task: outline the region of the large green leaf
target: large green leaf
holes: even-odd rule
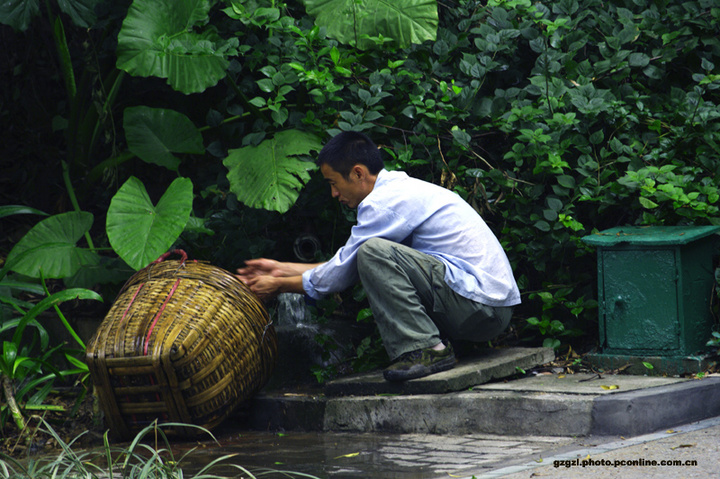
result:
[[[37,278],[42,275],[47,278],[63,278],[75,274],[82,265],[93,265],[98,263],[99,257],[94,253],[86,249],[80,248],[76,244],[83,235],[90,230],[93,220],[93,215],[87,212],[70,212],[53,216],[39,222],[17,243],[8,256],[7,261],[12,271],[32,277]]]
[[[33,18],[39,14],[39,0],[6,0],[0,3],[0,23],[8,25],[17,30],[24,31],[28,28]]]
[[[63,12],[70,16],[74,24],[86,28],[92,27],[96,23],[97,19],[95,11],[95,7],[106,0],[58,0],[58,4]]]
[[[190,216],[193,197],[192,191],[193,187],[191,180],[184,178],[176,178],[160,199],[156,207],[154,206],[142,182],[135,177],[131,177],[120,188],[111,201],[107,216],[106,229],[109,241],[116,252],[128,265],[137,270],[141,269],[167,251],[181,234]]]
[[[124,126],[128,147],[131,151],[144,161],[165,167],[176,172],[181,161],[172,153],[185,153],[204,154],[202,135],[189,118],[182,114],[173,110],[139,106],[125,109],[124,114]]]
[[[40,0],[5,0],[0,3],[0,23],[7,24],[18,30],[23,31],[27,30],[32,19],[40,13]],[[61,10],[69,16],[75,25],[87,28],[93,26],[96,21],[95,7],[105,0],[57,0]]]
[[[381,35],[392,38],[401,49],[415,43],[421,43],[428,40],[436,40],[438,24],[437,0],[304,0],[308,14],[314,17],[317,25],[326,27],[328,35],[344,43],[362,48],[368,48],[374,44],[368,40],[363,40],[363,35],[374,37]]]
[[[225,75],[229,63],[228,56],[237,54],[238,38],[226,40],[221,38],[213,27],[206,24],[209,11],[216,0],[134,0],[118,34],[117,67],[133,75],[165,78],[171,87],[186,94],[201,92],[219,82]]]
[[[230,189],[240,201],[250,206],[284,213],[295,203],[300,191],[310,177],[309,172],[316,168],[314,163],[297,158],[298,155],[308,155],[312,150],[319,151],[321,147],[320,139],[315,135],[297,130],[289,130],[276,134],[274,138],[263,141],[260,145],[231,150],[223,162],[229,171],[227,176],[230,183]]]

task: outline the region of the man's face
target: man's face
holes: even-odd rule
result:
[[[356,208],[369,192],[366,184],[363,180],[361,174],[353,169],[347,179],[327,164],[323,164],[320,169],[331,188],[331,193],[333,198],[337,198],[340,203],[352,208]]]

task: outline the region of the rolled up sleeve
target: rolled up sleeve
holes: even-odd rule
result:
[[[357,252],[361,245],[370,238],[379,237],[399,242],[406,238],[412,229],[405,219],[391,210],[375,204],[370,199],[370,194],[358,207],[357,224],[352,228],[350,237],[344,246],[340,248],[329,261],[304,273],[302,278],[304,291],[312,298],[319,299],[328,294],[334,292],[342,291],[354,285],[359,279],[357,268]]]

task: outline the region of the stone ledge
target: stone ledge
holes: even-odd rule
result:
[[[303,430],[307,431],[460,434],[481,433],[511,435],[579,436],[600,435],[636,436],[720,415],[720,378],[713,377],[697,380],[616,375],[603,377],[603,381],[592,381],[593,387],[589,387],[578,378],[568,381],[550,377],[544,379],[528,378],[482,386],[467,391],[438,394],[382,395],[328,397],[322,394],[282,393],[259,395],[251,401],[247,418],[251,428],[265,430]],[[604,390],[601,384],[620,385],[618,390]]]
[[[381,371],[347,376],[327,383],[324,390],[327,396],[371,396],[381,394],[440,394],[457,391],[462,391],[478,385],[517,374],[517,368],[528,369],[554,360],[555,356],[552,348],[508,348],[506,349],[488,349],[466,359],[461,359],[453,369],[410,381],[395,383],[384,380]]]

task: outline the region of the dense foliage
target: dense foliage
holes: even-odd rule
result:
[[[549,2],[522,0],[406,0],[400,13],[389,11],[380,1],[164,0],[50,2],[42,12],[37,1],[8,0],[0,8],[0,38],[3,44],[0,97],[2,192],[2,211],[2,256],[7,258],[0,280],[8,281],[16,275],[62,279],[67,286],[94,288],[109,281],[120,281],[176,244],[192,256],[232,270],[246,259],[263,255],[292,260],[297,237],[318,237],[320,248],[302,256],[325,259],[343,242],[353,217],[332,201],[311,160],[328,136],[340,130],[363,130],[382,146],[388,168],[400,169],[456,191],[479,211],[507,249],[525,300],[516,312],[515,329],[522,339],[564,348],[583,335],[591,343],[596,334],[595,255],[580,239],[591,232],[625,224],[719,224],[720,174],[720,7],[712,0],[564,0]],[[7,285],[1,292],[7,298],[19,294]],[[20,213],[53,215],[43,220]],[[4,322],[18,315],[5,309]]]

